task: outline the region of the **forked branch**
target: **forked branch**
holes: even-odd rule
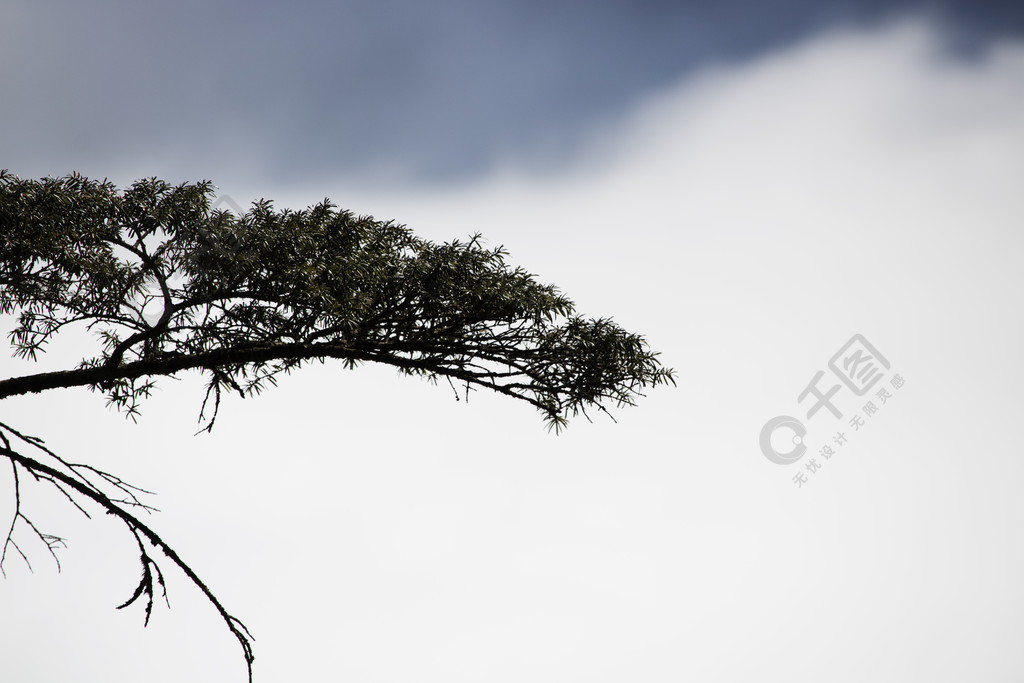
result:
[[[84,499],[123,522],[136,541],[139,549],[142,576],[133,594],[117,609],[121,609],[144,599],[145,621],[148,625],[156,592],[155,587],[159,586],[162,598],[167,602],[167,590],[162,570],[149,552],[149,548],[159,549],[201,592],[214,607],[242,648],[250,683],[252,679],[252,637],[242,622],[230,614],[192,568],[150,527],[123,506],[133,506],[149,512],[152,508],[139,501],[136,494],[149,493],[114,476],[92,467],[69,463],[57,455],[38,438],[22,434],[4,423],[0,423],[0,454],[10,461],[13,471],[15,509],[0,556],[0,571],[10,547],[28,563],[28,556],[13,538],[20,523],[24,524],[46,545],[60,568],[55,548],[65,545],[62,538],[41,532],[22,511],[23,503],[20,470],[36,479],[54,486],[80,511],[88,517]],[[23,443],[37,450],[50,464],[18,452],[11,441]],[[115,499],[94,482],[96,477],[126,497],[122,500]]]

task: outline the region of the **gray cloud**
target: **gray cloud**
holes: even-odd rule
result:
[[[571,155],[593,126],[624,115],[639,98],[706,64],[748,58],[839,23],[870,21],[913,8],[941,17],[962,46],[971,47],[1024,26],[1024,11],[996,3],[785,0],[768,4],[742,0],[723,2],[511,2],[488,4],[465,1],[358,3],[183,2],[154,6],[109,0],[102,4],[13,2],[5,6],[0,51],[1,123],[0,164],[22,175],[63,174],[75,169],[90,175],[237,178],[287,185],[326,175],[397,178],[415,182],[459,180],[483,171],[511,153],[548,165]]]

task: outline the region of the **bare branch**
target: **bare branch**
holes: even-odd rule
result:
[[[140,549],[143,574],[139,585],[131,597],[119,609],[128,606],[144,596],[146,600],[146,624],[150,618],[154,593],[154,581],[160,586],[166,599],[166,587],[161,570],[146,550],[145,542],[159,549],[201,592],[217,611],[228,628],[241,645],[251,683],[253,655],[250,635],[238,619],[229,614],[217,598],[189,565],[182,560],[176,551],[148,526],[94,486],[81,480],[80,476],[62,471],[13,450],[8,439],[4,438],[0,454],[10,459],[15,468],[20,466],[41,480],[57,481],[64,487],[89,500],[123,522],[136,539]],[[42,533],[20,513],[20,492],[18,518],[28,523],[38,536],[48,547],[56,560],[55,547],[63,543],[63,539]],[[52,455],[36,438],[22,435],[1,422],[0,427],[19,437],[46,453]],[[31,569],[27,556],[9,534],[7,541],[22,557]]]
[[[20,484],[17,467],[17,464],[11,461],[13,476],[13,484],[15,503],[15,508],[9,528],[5,538],[3,549],[0,552],[0,572],[6,577],[4,569],[4,562],[6,558],[8,545],[14,544],[12,538],[16,524],[21,515],[20,509],[21,505],[20,488]],[[4,437],[5,446],[9,448],[9,441]],[[28,564],[28,561],[22,553],[22,556]],[[17,545],[13,546],[17,549]]]

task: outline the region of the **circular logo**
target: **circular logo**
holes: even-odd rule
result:
[[[805,454],[807,449],[802,438],[808,433],[802,422],[790,416],[778,416],[768,421],[761,430],[759,442],[762,452],[767,459],[775,463],[784,465],[796,462]],[[772,444],[772,437],[777,430],[784,428],[794,431],[793,443],[795,448],[787,452],[778,452]]]

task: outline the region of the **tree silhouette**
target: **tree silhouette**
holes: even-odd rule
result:
[[[527,271],[509,266],[503,248],[485,249],[479,237],[439,244],[417,238],[404,226],[336,209],[328,200],[302,211],[277,210],[264,199],[240,216],[210,207],[214,189],[210,182],[172,186],[155,178],[139,181],[124,190],[76,175],[27,181],[0,170],[0,313],[16,318],[9,336],[16,357],[37,361],[55,335],[74,327],[92,332],[96,347],[75,367],[0,380],[0,398],[82,385],[105,395],[107,402],[134,419],[157,378],[191,370],[208,379],[200,411],[201,431],[213,429],[225,390],[247,398],[274,384],[277,377],[314,360],[338,359],[346,369],[369,361],[394,366],[402,373],[447,381],[468,390],[485,388],[534,405],[555,432],[580,413],[633,404],[645,387],[676,382],[672,370],[664,367],[642,337],[625,331],[609,319],[587,319],[576,314],[572,302],[552,286],[539,284]],[[0,555],[0,570],[12,554],[29,561],[24,545],[26,537],[43,543],[56,561],[64,539],[41,531],[24,512],[21,481],[25,476],[52,486],[85,516],[98,510],[121,519],[138,544],[142,579],[122,608],[141,600],[147,624],[157,594],[166,599],[165,579],[154,555],[157,549],[201,590],[239,642],[252,680],[252,637],[180,556],[134,513],[149,511],[144,491],[107,472],[60,457],[40,440],[0,421],[0,449],[13,471],[14,511]]]

